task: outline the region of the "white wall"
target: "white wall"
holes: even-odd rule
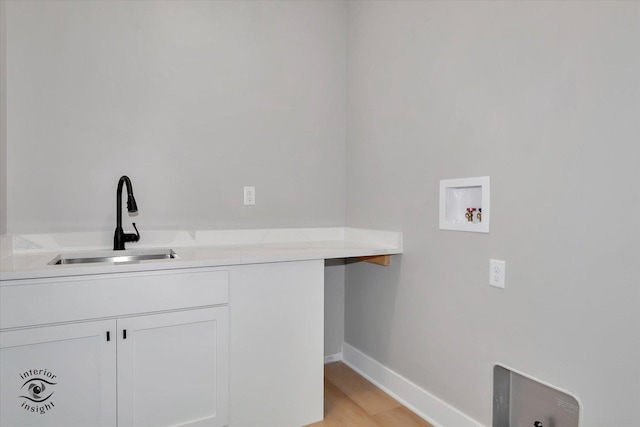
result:
[[[345,222],[345,187],[346,7],[343,1],[290,2],[272,1],[103,1],[1,1],[1,46],[7,45],[6,61],[1,49],[2,104],[9,108],[1,111],[0,234],[115,229],[115,195],[118,178],[126,173],[132,180],[140,214],[135,220],[144,238],[144,229],[339,226]],[[343,340],[344,266],[326,267],[327,354],[339,353]],[[241,204],[244,185],[256,185],[257,206],[246,207]],[[5,73],[7,77],[7,96],[4,92]],[[125,214],[125,229],[131,229]]]
[[[6,234],[6,213],[7,199],[6,195],[7,187],[7,179],[6,132],[6,22],[5,5],[4,1],[0,1],[0,235]]]
[[[187,1],[20,1],[6,2],[7,36],[7,232],[14,233],[95,230],[110,230],[115,227],[115,195],[118,178],[126,173],[132,180],[140,212],[136,222],[143,233],[145,228],[227,228],[332,226],[344,224],[345,165],[345,4],[341,1]],[[244,185],[256,185],[256,207],[241,205]]]
[[[405,253],[387,269],[373,269],[357,264],[347,265],[345,334],[347,342],[487,426],[491,423],[491,365],[501,362],[575,393],[584,403],[584,427],[640,426],[640,190],[640,2],[348,1],[348,45],[347,222],[349,226],[402,230],[405,238]],[[438,230],[438,184],[440,179],[491,175],[491,233],[481,234]],[[506,290],[488,287],[488,258],[506,259]]]

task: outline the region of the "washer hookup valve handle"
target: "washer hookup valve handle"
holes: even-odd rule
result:
[[[473,216],[474,216],[473,212],[476,211],[476,208],[466,208],[467,212],[465,215],[466,219],[467,217],[468,222],[473,222]]]

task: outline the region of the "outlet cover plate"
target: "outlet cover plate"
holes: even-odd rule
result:
[[[245,186],[244,189],[244,205],[255,205],[255,187],[251,186]]]
[[[489,285],[500,288],[505,288],[505,284],[506,262],[501,260],[490,259]]]

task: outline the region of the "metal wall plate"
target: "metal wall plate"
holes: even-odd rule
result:
[[[579,400],[571,394],[529,376],[498,364],[494,366],[493,379],[493,427],[580,427],[581,407]]]

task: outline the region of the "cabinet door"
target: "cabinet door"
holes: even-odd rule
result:
[[[324,260],[301,261],[240,266],[231,270],[230,302],[231,354],[230,423],[231,427],[286,427],[307,425],[323,419],[324,315]]]
[[[228,425],[228,310],[226,306],[206,309],[190,310],[129,318],[118,320],[118,427],[200,426],[215,427]]]
[[[110,320],[6,331],[0,332],[0,425],[15,427],[25,426],[32,427],[45,426],[49,427],[90,426],[110,427],[116,425],[116,363],[115,320]],[[111,338],[107,342],[107,331]]]

